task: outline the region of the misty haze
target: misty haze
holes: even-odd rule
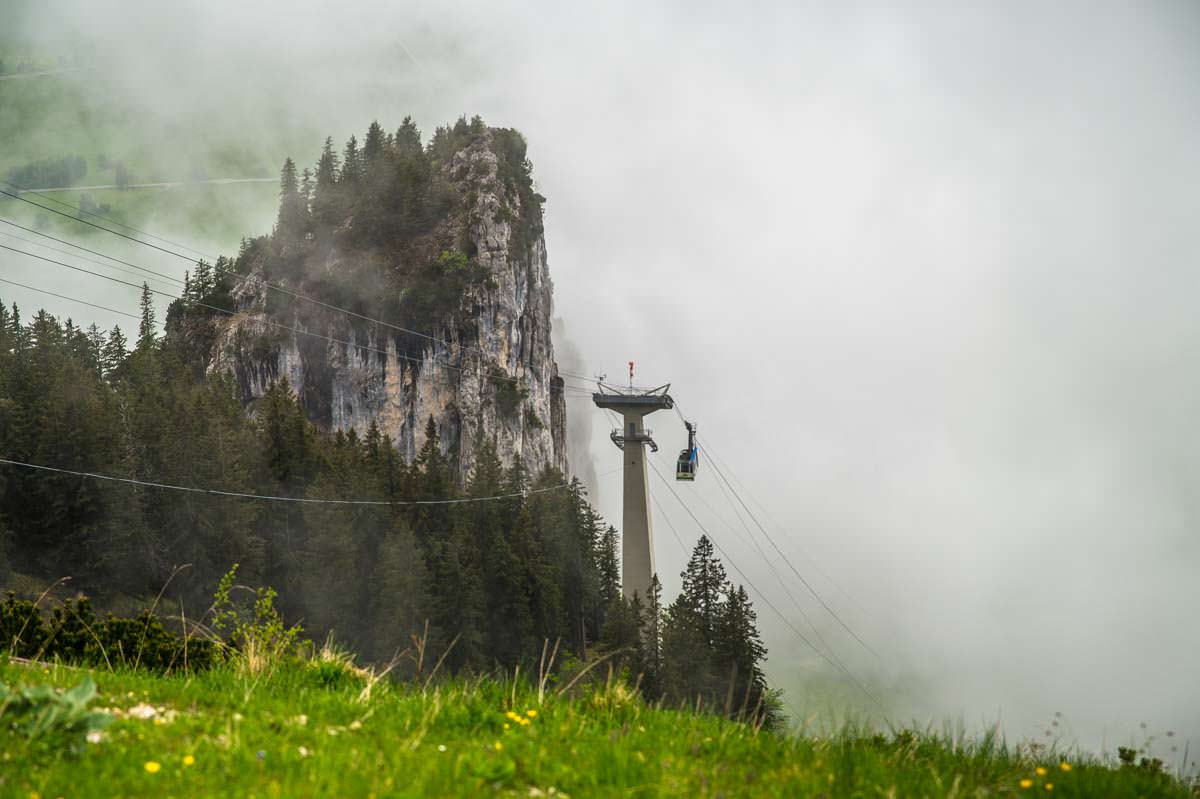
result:
[[[78,652],[15,640],[19,598],[44,618],[86,593],[97,614],[133,618],[157,601],[165,641],[201,623],[224,576],[235,586],[227,621],[247,620],[268,585],[300,659],[334,640],[363,667],[412,689],[473,679],[551,680],[563,703],[582,690],[626,728],[652,724],[613,711],[613,680],[639,699],[802,740],[844,734],[848,722],[889,736],[901,727],[1004,741],[1018,760],[994,782],[963,783],[970,796],[1045,787],[1071,796],[1127,795],[1101,783],[1071,785],[1084,762],[1189,795],[1200,739],[1200,378],[1190,359],[1200,350],[1200,46],[1200,8],[1191,3],[1059,4],[547,4],[9,0],[0,11],[0,566],[0,588],[16,592],[0,615],[0,683],[21,687],[29,663],[72,663]],[[498,707],[458,770],[501,792],[550,789],[514,734],[555,719],[552,705]],[[786,782],[757,794],[743,774],[729,788],[649,776],[577,785],[556,771],[557,789],[575,795],[684,794],[817,795]],[[29,746],[24,777],[0,762],[0,791],[55,791],[101,747],[124,747],[121,715],[72,766]],[[149,775],[201,775],[212,728],[168,755],[126,753],[141,782],[112,783],[115,794],[149,793]],[[215,674],[230,674],[255,639],[204,617]],[[288,783],[283,795],[435,794],[439,785]],[[313,769],[362,713],[328,723],[338,732],[278,748]],[[282,767],[267,738],[227,769]],[[92,653],[99,706],[114,706],[111,667]],[[878,777],[901,795],[948,795],[954,775],[937,788]],[[833,795],[885,795],[829,777]],[[186,715],[184,695],[171,688],[158,703]],[[633,395],[659,411],[631,422]],[[77,674],[54,670],[56,687],[74,686]],[[422,753],[443,740],[421,726]],[[651,565],[629,552],[645,538]],[[722,759],[741,769],[760,754]]]

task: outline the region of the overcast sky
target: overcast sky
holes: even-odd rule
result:
[[[298,160],[311,162],[325,133],[342,140],[377,118],[389,129],[411,113],[426,132],[465,113],[524,131],[546,206],[546,232],[558,314],[583,370],[617,376],[635,359],[639,384],[667,383],[708,447],[766,508],[757,513],[798,570],[880,657],[861,649],[773,556],[771,565],[747,542],[709,462],[681,494],[751,581],[771,655],[768,670],[798,710],[862,695],[803,691],[823,666],[765,604],[768,600],[804,633],[809,630],[771,568],[773,564],[827,642],[898,718],[961,719],[970,727],[1000,722],[1010,737],[1043,737],[1057,711],[1063,742],[1111,749],[1155,732],[1157,752],[1177,764],[1170,747],[1187,736],[1200,746],[1200,453],[1197,289],[1200,282],[1200,8],[1192,3],[1008,3],[967,11],[962,3],[916,4],[909,11],[844,3],[501,4],[136,3],[111,1],[37,4],[29,33],[48,41],[84,41],[104,80],[137,98],[148,119],[183,119],[267,141],[309,141]],[[594,422],[590,456],[601,473],[620,463],[602,415],[575,399],[568,413]],[[659,514],[655,524],[658,566],[673,594],[686,556]],[[651,419],[663,448],[656,463],[666,472],[685,437],[677,417]],[[698,529],[652,476],[652,491],[689,547]],[[595,488],[602,511],[619,521],[618,482],[612,476]],[[0,259],[3,274],[42,274],[10,259]],[[244,232],[259,233],[271,224],[269,207]],[[237,242],[200,242],[226,251]]]

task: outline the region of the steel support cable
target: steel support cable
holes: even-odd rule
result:
[[[309,336],[347,347],[352,347],[390,357],[393,353],[363,344],[348,341],[286,325],[265,318],[254,320],[269,326],[301,335]],[[143,286],[76,266],[2,244],[0,249],[4,249],[69,269],[136,289],[141,290]],[[191,301],[193,305],[231,316],[237,316],[238,312],[197,301]],[[429,359],[445,368],[461,372],[472,371],[467,367],[456,366],[434,358]],[[178,300],[183,298],[176,295],[146,286],[147,290],[154,294]],[[425,363],[424,359],[415,358],[395,352],[396,357],[412,363]]]
[[[75,296],[69,296],[65,294],[60,294],[44,289],[37,288],[36,286],[29,286],[25,283],[19,283],[16,281],[5,280],[5,278],[0,278],[0,283],[6,283],[16,287],[30,290],[39,294],[46,294],[53,297],[70,302],[78,302],[79,305],[85,305],[94,308],[100,308],[100,310],[118,314],[123,317],[127,317],[131,319],[141,319],[138,314],[120,310],[104,305],[99,305],[85,300],[81,300]],[[454,386],[458,384],[450,381],[452,380],[435,380],[433,382],[442,385]],[[570,386],[564,386],[564,391],[571,390]],[[354,344],[357,348],[360,344]],[[577,391],[582,391],[582,389],[577,389]],[[589,397],[593,395],[588,394]]]
[[[801,642],[808,646],[812,651],[841,673],[836,663],[815,646],[770,600],[749,578],[716,540],[652,462],[647,460],[656,475],[664,484],[680,505],[709,539],[717,550],[770,610],[776,614]],[[881,709],[885,709],[882,703],[856,678],[846,671],[845,676]]]
[[[181,249],[187,250],[202,258],[216,259],[212,255],[196,249],[185,244],[158,236],[149,232],[126,224],[97,212],[89,211],[84,211],[71,204],[59,200],[42,191],[21,186],[5,179],[5,184],[24,194],[32,194],[80,214],[102,220],[116,226]]]
[[[53,292],[6,279],[0,277],[0,282],[54,297],[98,309],[135,319],[141,319],[136,315],[115,309]]]
[[[784,592],[804,621],[811,630],[823,649],[818,651],[824,659],[853,682],[857,682],[853,675],[822,635],[787,585],[783,577],[758,543],[747,526],[746,531],[752,546],[766,562],[769,569],[779,583]],[[698,494],[702,501],[720,523],[737,534],[737,529],[721,518],[719,513]],[[718,481],[718,486],[733,507],[728,495]],[[745,525],[735,506],[734,511],[740,523]],[[761,590],[754,588],[761,595]],[[828,658],[824,655],[828,651]]]
[[[109,269],[115,271],[137,277],[146,282],[167,285],[174,283],[182,283],[166,276],[156,277],[145,277],[139,272],[97,259],[88,257],[65,250],[49,246],[33,240],[7,232],[0,231],[0,234],[14,240],[52,252]],[[6,221],[0,219],[0,223]]]
[[[239,275],[231,271],[225,271],[221,273],[236,280],[279,292],[288,296],[311,303],[320,307],[390,328],[399,332],[417,336],[442,345],[446,343],[429,334],[413,330],[327,303],[280,286],[260,278],[253,278],[247,275]],[[191,263],[195,262],[195,258],[95,223],[72,214],[34,202],[20,195],[0,189],[0,194],[34,206],[66,218],[156,250]],[[465,351],[474,351],[484,355],[489,354],[481,348],[459,345]],[[590,377],[561,372],[577,379],[590,380]],[[4,181],[8,185],[15,185]]]
[[[172,282],[180,285],[184,285],[184,280],[129,262],[83,246],[67,240],[58,238],[46,233],[11,221],[0,217],[0,222],[5,224],[67,246],[77,249],[154,276],[164,281]],[[80,256],[59,250],[55,251],[85,260]],[[36,245],[48,249],[53,249],[41,244]],[[16,238],[20,238],[12,234],[6,234]]]
[[[812,585],[794,565],[778,545],[725,477],[714,458],[709,457],[708,459],[719,479],[723,480],[751,519],[784,562],[802,583],[813,597],[847,633],[865,649],[878,659],[882,659],[880,655],[861,638],[820,595]],[[703,445],[697,444],[698,448],[708,456],[709,452]]]
[[[833,578],[803,546],[799,541],[793,541],[794,545],[799,549],[801,557],[805,559],[817,574],[827,581],[840,594],[857,608],[865,615],[870,615],[857,599],[843,588],[839,582]],[[746,484],[730,469],[728,463],[725,463],[726,479],[741,489],[741,494],[749,498],[751,502],[761,510],[765,517],[778,530],[783,529],[783,525],[773,518],[764,504],[753,496]],[[716,462],[720,460],[710,449],[705,449],[706,456]]]
[[[724,480],[729,489],[742,505],[758,529],[762,530],[763,536],[770,542],[770,546],[774,548],[785,561],[792,571],[800,580],[813,596],[830,615],[833,615],[834,619],[838,620],[838,624],[844,628],[854,639],[873,655],[880,657],[876,651],[872,649],[847,626],[838,616],[817,593],[816,589],[810,585],[808,579],[805,579],[798,570],[781,550],[773,538],[758,520],[750,510],[738,493],[736,488],[734,488],[732,483],[720,468],[719,459],[714,453],[698,442],[700,435],[696,434],[697,448],[704,452],[704,456],[708,459],[713,462],[713,469],[718,476],[720,480]],[[862,610],[862,605],[842,587],[831,577],[825,572],[821,568],[816,562],[809,554],[804,552],[802,546],[802,553],[816,571],[838,590],[841,595],[852,602]],[[674,409],[684,423],[688,422],[679,406],[679,403],[674,403]],[[742,483],[743,491],[749,495],[749,489],[746,489],[744,483]],[[766,506],[762,509],[766,512]],[[762,506],[762,502],[757,504]],[[775,527],[779,527],[778,522]]]
[[[0,458],[0,464],[35,470],[136,485],[158,489],[243,499],[293,503],[362,506],[405,506],[462,504],[509,499],[564,489],[572,486],[571,481],[547,487],[484,497],[466,497],[450,499],[401,501],[389,500],[331,499],[266,495],[177,485],[53,467],[9,459]],[[624,469],[620,467],[597,476],[605,476]]]
[[[803,620],[812,631],[815,638],[829,654],[831,659],[836,662],[839,669],[845,673],[849,674],[849,670],[836,653],[833,647],[825,640],[816,624],[811,619],[791,590],[781,573],[754,536],[750,527],[745,521],[722,482],[718,480],[717,484],[723,496],[730,505],[734,512],[739,524],[744,528],[752,545],[766,564],[784,592]],[[724,523],[714,509],[709,506],[702,493],[696,495],[706,504],[718,519]],[[732,525],[727,525],[732,529]]]
[[[151,269],[87,248],[69,241],[57,238],[31,228],[0,218],[0,222],[35,234],[66,245],[101,257],[132,268],[153,276],[163,281],[170,281],[180,285],[184,285],[184,281]],[[33,245],[47,249],[82,260],[119,271],[128,273],[128,271],[111,265],[102,263],[60,250],[10,234],[4,234]],[[500,380],[520,380],[518,376],[505,376]],[[578,390],[590,394],[590,389],[572,386]],[[42,257],[31,253],[25,253],[19,250],[12,250],[36,257]],[[463,368],[445,364],[450,368],[463,370]],[[416,362],[414,359],[404,356],[406,360]],[[176,299],[181,299],[174,295],[165,294]],[[233,313],[222,309],[216,309],[228,313]],[[564,386],[568,385],[564,379]],[[371,350],[377,352],[383,352],[378,350]],[[433,358],[443,363],[440,359]],[[202,306],[211,308],[212,306]]]
[[[696,496],[722,525],[728,528],[744,541],[748,539],[750,544],[764,561],[803,620],[812,631],[816,639],[829,653],[837,668],[849,675],[849,671],[834,650],[824,638],[817,627],[792,592],[773,561],[761,546],[731,498],[722,480],[718,479],[717,486],[734,512],[735,516],[747,535],[743,537],[736,527],[725,520],[717,510],[708,502],[703,493],[697,493]],[[676,405],[675,410],[685,423],[688,422]]]

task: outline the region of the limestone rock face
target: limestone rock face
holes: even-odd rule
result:
[[[404,458],[411,462],[424,444],[427,421],[433,417],[443,449],[456,465],[461,482],[470,475],[480,435],[496,441],[498,453],[507,465],[519,459],[533,475],[550,465],[567,473],[564,395],[551,341],[552,287],[538,209],[521,208],[521,196],[501,181],[491,129],[438,168],[457,199],[453,209],[430,236],[435,248],[463,249],[487,272],[488,280],[468,288],[451,320],[428,331],[404,332],[412,325],[403,318],[384,318],[385,326],[311,303],[302,319],[269,311],[269,289],[252,279],[241,282],[235,293],[238,315],[218,320],[208,372],[232,374],[250,410],[273,382],[286,378],[314,422],[325,429],[366,433],[372,422],[391,439]],[[335,247],[319,264],[329,280],[352,264],[361,269],[368,254],[339,254]],[[539,225],[517,229],[536,210]]]

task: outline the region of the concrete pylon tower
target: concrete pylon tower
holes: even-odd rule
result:
[[[655,411],[675,407],[668,393],[669,384],[649,391],[613,389],[601,383],[600,390],[592,396],[597,407],[615,411],[622,416],[622,429],[613,431],[610,437],[624,454],[622,549],[622,579],[623,595],[628,599],[636,593],[643,598],[648,595],[651,579],[655,573],[647,475],[645,459],[647,445],[655,452],[658,448],[643,423],[644,417]]]

